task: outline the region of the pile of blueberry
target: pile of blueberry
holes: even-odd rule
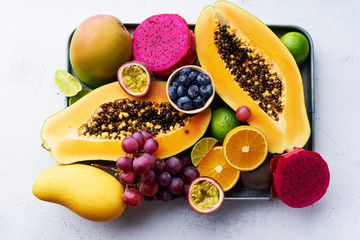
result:
[[[169,97],[180,109],[187,110],[192,110],[202,108],[205,104],[213,92],[213,87],[209,75],[197,71],[190,68],[182,68],[179,72],[178,76],[173,80],[168,90]]]

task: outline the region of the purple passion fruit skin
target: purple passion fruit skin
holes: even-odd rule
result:
[[[151,84],[152,78],[152,73],[146,64],[136,61],[132,61],[124,64],[119,68],[117,76],[120,85],[127,94],[134,97],[141,97],[146,95],[149,90]]]
[[[188,201],[193,210],[201,214],[208,214],[213,212],[217,210],[222,204],[224,200],[224,192],[219,183],[215,180],[209,177],[199,177],[192,181],[189,187],[188,197]]]

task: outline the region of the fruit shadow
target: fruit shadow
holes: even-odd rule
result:
[[[187,200],[179,198],[180,199],[174,199],[170,201],[166,202],[159,200],[155,200],[145,201],[139,206],[135,208],[127,207],[122,215],[113,221],[109,222],[109,224],[114,226],[114,228],[119,228],[119,230],[124,228],[129,229],[134,228],[134,230],[138,229],[138,226],[151,224],[151,223],[159,221],[159,219],[163,219],[169,216],[181,215],[188,210],[188,211],[192,211],[191,207],[188,204]]]

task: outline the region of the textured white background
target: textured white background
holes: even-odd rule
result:
[[[360,54],[359,42],[360,16],[360,3],[356,0],[350,1],[321,0],[323,1],[303,0],[295,4],[284,0],[233,1],[268,24],[295,24],[304,28],[311,34],[315,48],[315,87],[316,95],[315,148],[328,162],[331,173],[331,184],[325,197],[313,206],[303,209],[292,209],[277,201],[239,201],[225,202],[220,210],[209,216],[201,216],[192,211],[185,201],[159,202],[147,202],[135,210],[128,208],[120,218],[111,222],[97,223],[84,220],[63,207],[36,199],[31,192],[33,182],[37,175],[55,162],[41,146],[40,131],[45,118],[65,107],[64,98],[58,91],[54,83],[54,73],[56,69],[66,69],[66,46],[69,35],[76,26],[89,16],[101,13],[111,14],[128,23],[139,22],[152,15],[160,13],[179,13],[190,23],[195,23],[203,7],[214,2],[187,0],[178,1],[122,0],[81,1],[67,0],[58,1],[0,0],[0,137],[0,239],[216,239],[359,239],[360,226],[360,154],[359,150],[360,90],[359,70]]]

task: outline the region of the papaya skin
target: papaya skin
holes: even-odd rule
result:
[[[53,115],[46,120],[41,131],[41,137],[43,140],[43,147],[51,152],[51,155],[58,163],[65,164],[88,160],[106,160],[115,161],[121,156],[125,155],[121,148],[121,140],[97,139],[86,138],[78,135],[78,128],[91,117],[94,112],[101,104],[125,98],[134,99],[124,91],[116,81],[98,88],[88,94],[72,105]],[[188,123],[183,127],[179,128],[159,137],[155,137],[159,144],[159,149],[153,154],[159,158],[164,158],[172,156],[192,146],[199,139],[203,136],[210,122],[211,116],[211,110],[208,108],[200,113],[191,117]],[[149,91],[145,96],[136,99],[146,101],[151,101],[160,103],[169,101],[166,95],[166,81],[152,81]]]
[[[91,221],[103,222],[112,220],[120,216],[124,211],[126,206],[122,199],[124,188],[117,179],[106,172],[98,168],[83,164],[73,164],[71,165],[55,165],[50,167],[39,174],[34,183],[32,191],[35,196],[41,200],[58,204],[64,206],[80,216]]]
[[[132,39],[130,34],[118,18],[108,15],[95,15],[83,21],[75,31],[70,42],[69,57],[72,68],[79,80],[88,86],[95,88],[105,84],[116,80],[116,75],[119,68],[122,64],[132,59]]]
[[[297,65],[291,54],[277,36],[263,23],[254,16],[234,4],[224,1],[217,1],[214,6],[208,6],[203,9],[195,26],[196,48],[200,65],[210,73],[214,80],[216,91],[221,98],[234,110],[241,106],[246,106],[250,108],[251,112],[251,117],[246,121],[251,125],[261,130],[267,138],[270,153],[282,153],[285,151],[289,151],[295,147],[303,147],[307,142],[311,133],[310,125],[306,110],[301,75]],[[283,97],[284,95],[284,108],[279,117],[279,121],[274,120],[266,114],[250,96],[243,90],[239,86],[234,77],[224,66],[224,62],[219,56],[217,47],[214,42],[214,31],[216,30],[215,19],[232,26],[237,29],[239,33],[245,35],[257,48],[263,52],[273,61],[275,70],[282,74],[284,82]]]

